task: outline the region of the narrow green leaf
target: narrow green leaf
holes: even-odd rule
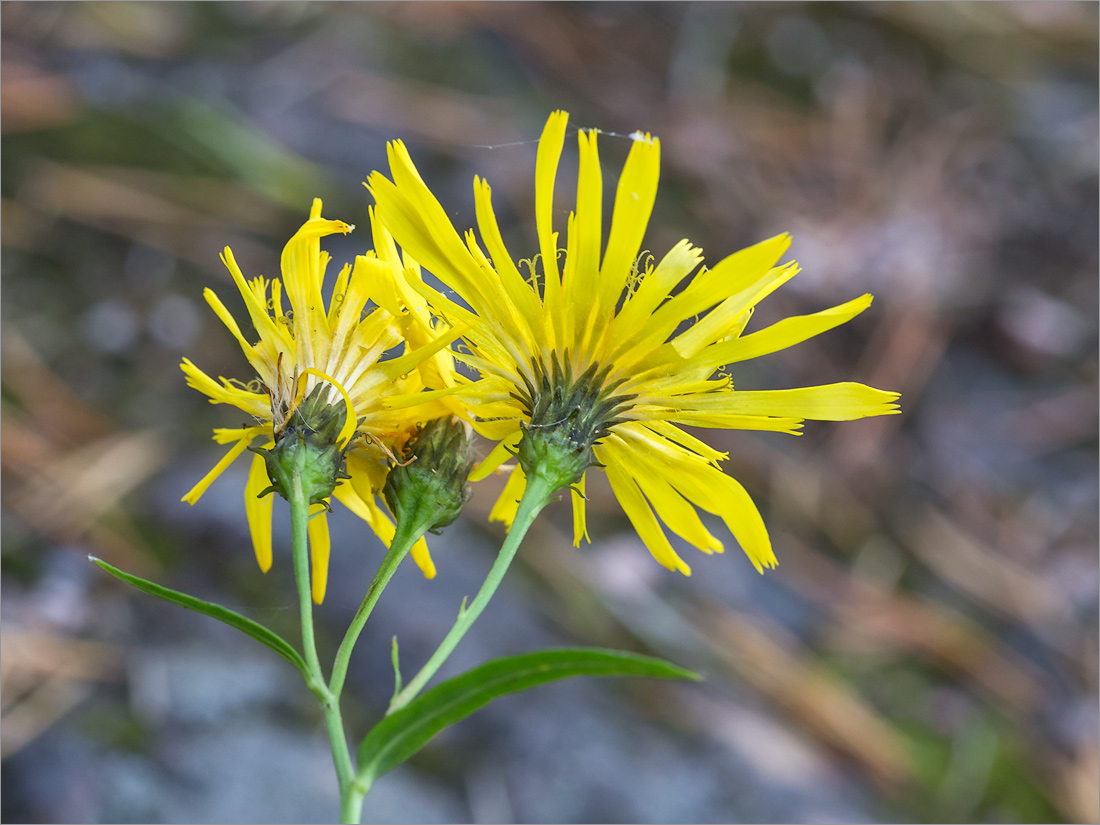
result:
[[[402,687],[402,678],[400,670],[398,641],[396,634],[392,638],[391,656],[394,673],[395,684],[393,696],[397,696],[400,692]]]
[[[698,680],[698,674],[663,660],[624,652],[591,648],[567,648],[547,650],[494,660],[444,682],[420,696],[405,707],[384,718],[366,736],[358,752],[359,778],[368,783],[396,767],[418,751],[439,731],[465,718],[497,697],[570,676],[641,676]]]
[[[111,575],[146,593],[216,619],[241,631],[280,654],[294,665],[308,678],[308,669],[301,655],[284,639],[266,627],[223,606],[201,600],[156,584],[134,575],[126,573],[89,554],[89,560]]]

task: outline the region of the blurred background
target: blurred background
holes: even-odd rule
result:
[[[185,354],[212,375],[250,379],[236,343],[200,298],[209,284],[235,313],[244,308],[217,256],[229,244],[248,275],[277,275],[280,249],[321,196],[327,216],[359,224],[361,230],[325,243],[339,265],[369,245],[365,175],[385,165],[385,141],[400,136],[460,229],[473,224],[472,175],[488,177],[509,246],[520,258],[534,251],[533,170],[537,138],[551,109],[568,109],[572,127],[599,127],[608,198],[637,128],[662,138],[662,186],[645,246],[658,256],[686,236],[711,260],[785,230],[805,271],[759,308],[754,327],[874,292],[873,307],[846,327],[733,371],[742,390],[857,380],[901,392],[904,415],[849,423],[808,423],[803,437],[741,432],[707,433],[762,508],[781,566],[761,578],[735,546],[717,558],[683,549],[695,576],[670,574],[650,559],[603,483],[590,481],[592,546],[572,549],[567,504],[539,520],[497,598],[442,674],[549,644],[605,645],[661,655],[704,673],[703,684],[577,680],[502,699],[446,733],[371,791],[364,816],[373,822],[1098,821],[1097,131],[1098,15],[1096,3],[3,3],[2,15],[2,816],[5,821],[335,821],[339,806],[327,745],[313,700],[284,661],[220,624],[127,589],[87,563],[87,555],[238,610],[297,640],[286,514],[277,507],[275,567],[263,577],[250,550],[242,500],[246,463],[234,467],[192,508],[178,500],[221,456],[210,429],[241,424],[240,415],[187,389],[177,365]],[[407,674],[425,659],[487,570],[503,532],[485,521],[501,481],[479,483],[464,517],[433,543],[440,576],[429,583],[407,562],[383,598],[354,658],[345,703],[354,740],[383,712],[391,690],[389,639],[396,634]],[[364,525],[337,505],[330,593],[318,613],[323,657],[329,660],[384,550]],[[572,202],[573,142],[559,180],[559,218]]]

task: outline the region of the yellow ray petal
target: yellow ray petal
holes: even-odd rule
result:
[[[552,284],[556,291],[560,286],[560,277],[557,262],[557,245],[552,223],[554,188],[557,170],[564,143],[569,113],[559,110],[550,114],[539,141],[536,162],[535,194],[536,226],[546,284],[545,288],[549,297]]]
[[[191,505],[195,504],[208,488],[213,481],[241,455],[255,437],[264,428],[251,428],[244,431],[248,434],[238,441],[203,479],[198,482],[181,500]]]
[[[657,419],[643,421],[644,427],[660,436],[693,452],[700,455],[710,463],[715,463],[728,457],[728,453],[718,451],[699,439],[686,432],[671,422]]]
[[[475,177],[474,186],[476,212],[479,230],[491,257],[493,266],[499,278],[503,290],[522,324],[519,330],[525,338],[530,338],[539,326],[541,315],[535,294],[519,272],[503,241],[491,202],[491,189],[485,181]]]
[[[611,448],[609,458],[617,453],[615,441],[625,441],[617,452],[621,456],[630,455],[630,464],[653,476],[661,476],[691,503],[721,517],[757,570],[763,573],[763,567],[774,567],[776,562],[764,523],[750,497],[740,484],[699,456],[676,445],[647,438],[635,430],[629,428],[608,439],[605,445]]]
[[[237,340],[246,358],[253,367],[259,373],[262,359],[257,352],[255,347],[245,339],[236,320],[224,305],[211,288],[205,288],[203,294],[208,304],[223,323]]]
[[[517,511],[519,502],[526,485],[525,475],[522,469],[517,465],[513,470],[500,495],[494,505],[489,516],[489,521],[500,521],[510,527]]]
[[[422,537],[411,548],[410,553],[414,561],[420,569],[425,578],[430,580],[436,577],[437,571],[430,554],[426,538]]]
[[[752,415],[761,416],[798,417],[808,419],[836,421],[852,420],[870,416],[897,414],[899,393],[883,391],[854,382],[842,382],[828,385],[779,390],[719,392],[675,397],[655,400],[688,413],[706,413],[717,416]]]
[[[253,457],[248,479],[244,489],[245,508],[256,559],[262,572],[266,573],[272,567],[272,510],[274,494],[270,493],[260,498],[259,493],[271,485],[263,456],[256,453]],[[273,442],[269,442],[266,447],[272,446]]]
[[[270,417],[270,399],[266,394],[249,392],[227,382],[217,383],[185,357],[180,366],[186,377],[187,385],[201,392],[209,397],[212,404],[231,404],[252,415],[261,418]]]
[[[693,357],[703,347],[731,336],[734,331],[743,328],[744,314],[765,297],[799,272],[800,268],[795,262],[769,270],[766,275],[740,291],[731,295],[716,306],[705,316],[672,341],[674,348],[685,358]]]
[[[426,359],[447,347],[468,332],[468,328],[463,325],[446,331],[431,342],[395,358],[378,363],[374,368],[387,378],[391,380],[401,375],[409,372]]]
[[[613,311],[599,305],[599,281],[600,249],[602,241],[602,177],[599,165],[596,131],[578,132],[578,140],[580,156],[577,189],[577,202],[575,218],[570,227],[569,248],[562,285],[566,314],[574,319],[575,341],[562,342],[576,349],[578,343],[584,352],[583,342],[587,340],[598,319],[602,319]]]
[[[649,318],[668,297],[673,289],[699,266],[703,259],[702,250],[693,246],[686,240],[680,240],[662,259],[655,269],[642,277],[635,289],[613,321],[613,328],[608,334],[608,340],[614,343],[608,360],[626,368],[632,362],[624,360],[624,355],[632,350],[647,334]]]
[[[680,475],[665,463],[651,459],[653,449],[669,450],[667,442],[645,427],[635,428],[636,438],[628,442],[611,438],[597,449],[598,460],[606,464],[615,463],[627,471],[656,512],[657,517],[681,537],[705,553],[723,552],[723,544],[706,529],[693,506],[676,490],[672,483]]]
[[[347,455],[347,472],[351,477],[349,482],[362,501],[371,506],[372,512],[377,509],[373,504],[377,490],[381,490],[388,472],[388,468],[383,461],[366,455],[364,450],[354,449]]]
[[[476,482],[484,479],[497,470],[505,461],[515,456],[515,452],[523,435],[517,421],[511,421],[511,425],[515,428],[511,434],[493,448],[488,455],[469,475],[469,482]]]
[[[333,496],[353,513],[367,523],[373,530],[375,526],[376,511],[365,503],[353,485],[347,480],[342,480],[334,490]]]
[[[708,554],[723,552],[723,544],[706,529],[693,506],[679,494],[673,486],[658,472],[635,472],[634,479],[662,522],[670,527],[676,534],[700,550]]]
[[[426,390],[413,393],[391,396],[382,400],[380,408],[389,411],[416,407],[449,396],[454,395],[463,389],[461,385],[437,390]]]
[[[361,516],[370,523],[377,536],[388,547],[392,542],[395,532],[394,526],[388,514],[382,511],[374,502],[372,495],[370,501],[360,501],[361,505],[371,511],[373,515],[369,517]],[[414,561],[418,566],[426,579],[433,579],[436,575],[436,568],[432,559],[425,539],[421,537],[413,546],[410,551]],[[340,487],[335,494],[340,498]]]
[[[330,328],[334,327],[345,297],[352,267],[351,264],[345,264],[341,269],[333,288],[329,306],[328,321]]]
[[[322,219],[320,215],[322,204],[321,199],[314,199],[309,218],[284,247],[281,258],[281,268],[283,285],[294,312],[295,340],[299,349],[299,363],[305,367],[319,366],[327,361],[329,341],[326,312],[321,292],[324,267],[329,257],[320,250],[320,238],[335,233],[347,234],[354,228],[342,221]]]
[[[669,569],[679,571],[688,577],[691,573],[690,567],[678,555],[672,547],[640,490],[628,471],[613,458],[606,466],[607,476],[616,497],[643,542],[657,561]]]
[[[377,172],[371,174],[367,187],[375,197],[377,213],[388,230],[403,248],[447,285],[461,294],[478,313],[490,318],[497,317],[496,307],[482,289],[482,272],[451,223],[447,213],[424,183],[401,140],[388,144],[388,153],[392,182]]]
[[[706,478],[702,482],[691,476],[691,483],[684,485],[684,493],[711,512],[721,517],[759,573],[763,573],[765,568],[775,568],[777,563],[765,525],[756,506],[742,485],[731,477],[714,468],[706,468],[698,472]],[[686,482],[689,476],[677,476],[677,482]]]
[[[683,425],[708,428],[781,432],[794,435],[800,435],[805,422],[802,418],[692,413],[664,408],[659,414],[668,421]],[[644,415],[638,414],[644,421]]]
[[[864,311],[872,303],[872,295],[866,294],[856,299],[813,314],[786,318],[764,329],[736,339],[716,344],[702,351],[696,360],[703,361],[708,365],[718,366],[746,360],[775,352],[799,343],[842,324]]]
[[[609,238],[600,271],[600,304],[605,307],[615,307],[639,252],[656,197],[660,163],[660,140],[647,135],[636,135],[618,182]]]
[[[585,472],[581,478],[570,490],[573,516],[574,538],[574,546],[579,548],[582,539],[590,543],[586,522]]]
[[[248,284],[229,247],[224,247],[221,259],[230,273],[244,300],[249,316],[260,339],[257,348],[270,347],[272,351],[263,353],[268,357],[274,358],[276,350],[293,351],[293,341],[286,327],[279,324],[269,315],[265,303],[257,299],[255,294]],[[204,289],[204,295],[210,303],[212,291]]]
[[[715,306],[731,296],[739,296],[744,292],[753,293],[755,285],[763,279],[767,279],[775,263],[790,245],[790,235],[782,234],[728,256],[712,268],[699,271],[683,291],[672,297],[655,310],[646,325],[644,336],[632,339],[630,348],[648,352],[663,343],[682,322]],[[734,320],[735,313],[723,313],[709,325],[715,328]],[[794,274],[784,270],[788,278]]]
[[[312,576],[311,577],[311,589],[313,601],[318,604],[322,603],[326,592],[330,551],[330,538],[327,521],[327,513],[322,509],[317,513],[311,516],[308,527]],[[322,505],[313,505],[319,507]]]

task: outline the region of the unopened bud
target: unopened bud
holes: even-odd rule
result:
[[[328,390],[319,384],[303,402],[294,409],[282,430],[276,435],[275,444],[271,449],[249,448],[264,457],[272,486],[261,492],[261,496],[274,491],[289,501],[293,475],[298,470],[303,492],[310,504],[327,502],[340,478],[346,478],[344,463],[347,446],[341,448],[336,442],[346,419],[346,409],[343,403],[330,404],[327,400]]]
[[[451,416],[430,420],[415,438],[410,441],[405,452],[406,460],[391,469],[383,489],[385,499],[398,523],[414,523],[426,530],[437,530],[450,524],[457,518],[470,493],[466,482],[472,465],[469,430],[466,424]]]

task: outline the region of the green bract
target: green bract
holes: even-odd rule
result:
[[[450,524],[457,518],[470,493],[467,480],[471,467],[469,434],[466,425],[453,417],[431,419],[410,443],[406,451],[408,460],[393,467],[388,474],[383,494],[398,524],[411,523],[422,525],[424,530],[437,530]]]
[[[281,432],[276,435],[274,448],[268,449],[253,447],[248,448],[264,457],[271,484],[260,496],[275,492],[290,501],[291,480],[295,471],[300,473],[301,485],[309,504],[326,503],[340,479],[348,477],[344,471],[345,455],[349,445],[338,446],[338,436],[346,420],[346,412],[343,402],[332,404],[328,402],[329,389],[319,384],[303,402],[294,409]]]

